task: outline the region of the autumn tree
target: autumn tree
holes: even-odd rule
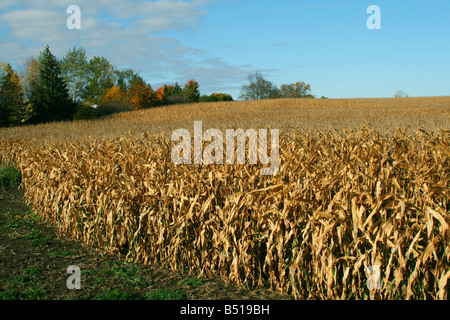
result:
[[[157,99],[157,104],[161,105],[165,105],[168,104],[169,98],[171,91],[170,87],[168,85],[164,85],[162,86],[156,90],[155,95],[156,101]]]
[[[32,89],[39,83],[39,77],[40,69],[39,60],[33,57],[29,57],[24,63],[19,72],[21,80],[24,98],[24,104],[23,108],[22,121],[26,122],[32,117],[33,109],[30,101]]]
[[[23,89],[24,93],[24,98],[26,101],[30,99],[32,88],[38,84],[40,68],[38,59],[33,57],[29,57],[25,62],[21,70],[20,75]]]
[[[149,108],[155,105],[156,100],[156,96],[150,85],[146,84],[143,80],[136,80],[131,82],[129,89],[125,91],[119,86],[114,86],[108,90],[104,97],[102,104],[113,106],[117,108],[121,105],[123,110],[127,108],[134,110],[143,109]]]
[[[303,98],[308,97],[309,93],[311,89],[310,85],[303,82],[295,82],[297,83],[285,84],[281,85],[280,92],[281,90],[281,97],[286,98]]]
[[[37,82],[33,87],[31,91],[30,102],[32,106],[33,114],[30,120],[33,123],[66,120],[72,119],[75,109],[75,105],[71,100],[65,83],[62,77],[61,67],[58,61],[47,46],[40,55],[39,60],[39,78]]]
[[[22,119],[23,107],[23,90],[21,84],[21,80],[19,76],[12,68],[8,63],[1,74],[3,74],[0,79],[0,127],[3,127],[11,125],[16,125],[20,123]]]
[[[131,109],[135,110],[140,109],[144,109],[152,107],[156,105],[156,95],[151,86],[143,82],[133,82],[130,87],[127,94]]]
[[[125,92],[118,86],[112,86],[106,93],[103,99],[103,102],[109,104],[125,104],[127,103],[127,99],[126,92]]]

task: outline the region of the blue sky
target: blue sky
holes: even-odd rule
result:
[[[67,0],[37,0],[31,1],[1,0],[0,5],[0,61],[12,63],[18,69],[28,57],[35,56],[48,44],[55,55],[61,58],[72,46],[83,46],[90,56],[105,56],[114,66],[135,68],[154,88],[163,83],[184,83],[193,78],[199,82],[201,93],[223,92],[230,93],[236,99],[249,73],[257,71],[278,86],[282,84],[302,81],[311,85],[313,95],[334,98],[373,97],[392,97],[397,90],[403,90],[411,96],[435,96],[450,95],[450,0],[424,1],[368,1],[342,0],[326,1],[206,0],[179,1]],[[67,7],[74,4],[81,8],[81,30],[67,30]],[[381,30],[369,30],[365,24],[370,15],[366,11],[370,5],[378,5],[381,10]]]

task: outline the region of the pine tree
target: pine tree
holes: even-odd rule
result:
[[[183,91],[179,84],[176,82],[172,90],[172,96],[175,97],[182,97],[183,95]]]
[[[9,64],[7,64],[3,75],[0,80],[1,85],[0,88],[0,127],[20,124],[21,116],[23,109],[23,91],[20,78],[16,72],[12,68]]]
[[[60,64],[56,58],[51,52],[48,45],[42,53],[39,58],[40,67],[39,72],[39,82],[32,89],[30,100],[33,110],[33,114],[29,122],[36,123],[54,121],[59,121],[72,119],[76,106],[70,98],[66,84],[62,77],[61,68]]]

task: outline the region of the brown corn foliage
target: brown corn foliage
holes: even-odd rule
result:
[[[169,136],[161,134],[113,139],[94,138],[84,141],[34,143],[30,140],[0,139],[0,162],[14,162],[21,171],[26,198],[33,208],[62,232],[93,246],[125,254],[130,261],[167,265],[176,270],[188,269],[209,277],[218,275],[231,283],[253,285],[268,285],[277,290],[294,294],[297,298],[328,299],[449,299],[449,260],[450,132],[435,133],[419,131],[414,134],[399,131],[391,136],[384,136],[373,130],[360,130],[312,133],[302,130],[280,138],[280,171],[274,176],[260,176],[261,165],[174,165],[171,159],[172,143]],[[366,267],[377,264],[381,270],[381,288],[371,291],[367,288]]]

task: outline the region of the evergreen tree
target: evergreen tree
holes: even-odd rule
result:
[[[198,102],[200,97],[199,86],[199,85],[195,80],[191,79],[185,85],[184,91],[184,95],[186,102]]]
[[[60,64],[56,58],[51,52],[48,45],[39,57],[39,63],[40,67],[39,72],[39,82],[32,88],[30,100],[33,110],[33,114],[29,122],[35,123],[66,120],[72,119],[76,106],[70,98],[66,84],[63,79]]]
[[[172,90],[172,96],[177,97],[182,97],[183,95],[183,91],[179,84],[176,82]]]
[[[5,68],[5,71],[0,80],[0,127],[2,127],[19,124],[21,120],[21,116],[23,109],[23,91],[20,78],[16,72],[12,68],[8,63]]]

